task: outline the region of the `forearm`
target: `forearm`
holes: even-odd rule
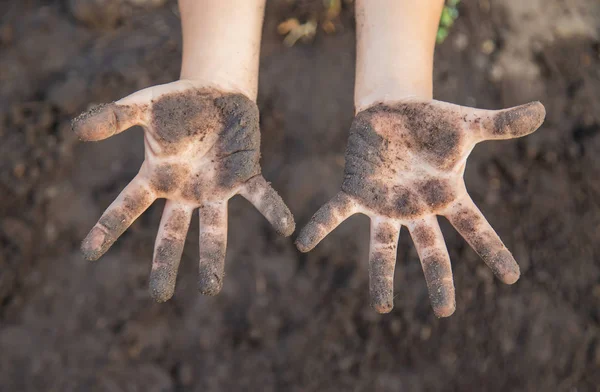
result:
[[[444,0],[377,0],[357,0],[356,5],[357,33],[357,51],[355,93],[355,107],[357,112],[375,103],[412,97],[432,99],[432,89],[433,57],[435,42],[435,37]]]
[[[179,0],[183,37],[183,53],[181,79],[195,80],[227,90],[242,93],[252,100],[256,101],[258,82],[258,73],[261,33],[265,4],[265,0]]]

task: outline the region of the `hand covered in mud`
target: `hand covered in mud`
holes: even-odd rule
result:
[[[73,129],[83,141],[98,141],[119,133],[135,125],[144,127],[145,159],[138,174],[108,208],[82,243],[82,251],[87,259],[95,260],[102,256],[126,229],[158,198],[167,198],[156,241],[150,279],[151,294],[159,302],[166,301],[173,295],[177,272],[193,210],[199,208],[200,235],[199,288],[203,294],[216,295],[222,287],[227,236],[227,202],[238,193],[251,202],[268,220],[281,235],[289,236],[294,231],[295,225],[292,215],[280,197],[264,179],[259,165],[260,149],[259,114],[255,103],[242,94],[224,93],[211,88],[196,86],[191,81],[180,81],[140,91],[114,103],[99,106],[73,120]]]
[[[311,251],[329,232],[354,213],[367,214],[371,220],[370,258],[369,265],[371,304],[380,313],[390,312],[393,306],[393,281],[399,233],[402,225],[407,225],[420,258],[434,312],[439,317],[448,317],[455,311],[455,295],[450,259],[435,215],[445,216],[501,281],[510,285],[518,280],[520,271],[513,257],[468,195],[463,178],[466,160],[476,143],[486,140],[516,138],[532,133],[541,125],[546,114],[542,103],[536,102],[509,109],[496,111],[475,109],[432,100],[428,101],[404,101],[375,105],[357,114],[351,128],[345,157],[346,163],[342,190],[316,213],[297,238],[297,247],[303,252]]]

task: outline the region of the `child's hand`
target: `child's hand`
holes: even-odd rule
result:
[[[102,256],[125,230],[158,198],[167,199],[156,242],[150,280],[150,288],[153,297],[160,302],[168,300],[173,294],[178,268],[193,210],[199,207],[200,217],[200,270],[199,289],[203,294],[216,295],[222,287],[227,236],[227,201],[237,193],[246,198],[264,215],[280,234],[288,236],[294,231],[295,225],[292,215],[280,197],[262,176],[259,164],[260,150],[259,113],[255,103],[242,94],[225,93],[187,81],[179,81],[143,90],[114,103],[97,107],[73,120],[73,128],[80,139],[87,141],[101,140],[121,132],[134,125],[141,125],[145,131],[145,159],[138,174],[108,208],[83,242],[82,250],[86,258],[95,260]]]
[[[433,100],[423,101],[414,100],[375,105],[357,114],[351,129],[346,154],[345,174],[341,192],[319,210],[302,230],[297,240],[297,246],[303,253],[311,250],[334,228],[354,213],[363,213],[371,217],[370,276],[371,305],[380,313],[389,312],[393,306],[393,281],[397,244],[401,224],[408,227],[421,260],[435,314],[439,317],[449,316],[455,311],[455,297],[450,261],[443,237],[435,215],[444,215],[488,265],[499,279],[508,284],[516,282],[520,276],[519,268],[511,254],[468,195],[463,178],[466,160],[476,143],[486,140],[516,138],[532,133],[541,125],[545,116],[544,106],[538,102],[500,111],[479,110]]]

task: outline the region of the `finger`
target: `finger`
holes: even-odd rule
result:
[[[477,110],[475,116],[475,120],[481,128],[481,140],[506,139],[518,138],[532,133],[540,127],[544,120],[546,114],[544,106],[538,101],[502,110]]]
[[[295,222],[292,214],[279,195],[264,178],[261,174],[250,179],[240,191],[241,195],[254,205],[257,210],[268,220],[278,233],[286,237],[291,235],[295,229]]]
[[[349,217],[357,212],[357,207],[355,202],[344,192],[339,192],[337,195],[319,209],[314,215],[309,222],[301,231],[296,241],[297,248],[302,252],[307,252],[314,248],[320,241],[332,231],[342,222]]]
[[[72,121],[72,129],[79,138],[84,141],[97,141],[105,139],[122,132],[135,125],[143,125],[145,113],[148,105],[144,104],[124,104],[113,102],[114,103],[103,104],[95,106],[86,112],[81,114]]]
[[[371,306],[379,313],[387,313],[391,311],[393,307],[393,283],[397,249],[397,246],[401,225],[388,219],[373,218],[371,222],[371,229],[369,269]]]
[[[209,295],[216,295],[221,291],[224,274],[224,265],[226,252],[227,238],[227,202],[222,203],[206,204],[199,208],[200,224],[200,249],[199,272],[199,290],[202,294]]]
[[[153,202],[156,198],[154,192],[150,189],[145,180],[138,175],[130,182],[113,203],[109,206],[84,240],[81,248],[85,258],[89,260],[96,260],[104,254],[121,235]]]
[[[95,141],[102,140],[114,135],[122,132],[135,125],[147,125],[150,121],[150,112],[154,101],[164,95],[178,93],[194,88],[193,84],[187,81],[178,81],[170,83],[149,87],[135,92],[113,103],[99,105],[82,114],[72,121],[72,125],[73,129],[80,139],[87,141]]]
[[[167,200],[163,213],[155,245],[153,261],[149,284],[152,297],[158,302],[164,302],[171,298],[174,292],[178,268],[181,258],[191,218],[193,207]]]
[[[453,314],[456,308],[455,295],[451,265],[450,260],[443,236],[435,216],[430,216],[419,220],[411,222],[408,226],[412,238],[419,256],[428,288],[430,300],[434,312],[437,317],[447,317]]]
[[[450,209],[445,215],[456,229],[492,270],[497,277],[506,284],[512,284],[516,282],[521,274],[518,266],[512,255],[505,246],[499,237],[480,211],[470,198],[466,196],[450,208]]]

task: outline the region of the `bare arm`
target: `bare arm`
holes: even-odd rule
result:
[[[544,121],[545,109],[538,101],[508,109],[493,111],[463,107],[432,99],[432,74],[435,37],[443,4],[443,0],[357,0],[357,64],[355,94],[356,116],[351,128],[345,157],[346,165],[341,191],[318,211],[300,233],[297,240],[299,250],[306,252],[312,249],[343,221],[355,213],[365,214],[371,218],[371,235],[369,264],[371,304],[380,313],[392,311],[394,295],[393,281],[400,227],[407,226],[420,258],[434,313],[439,317],[449,317],[455,310],[455,294],[450,259],[437,219],[438,214],[445,216],[502,282],[512,284],[519,278],[520,272],[515,260],[468,194],[463,178],[467,158],[475,145],[482,141],[522,137],[536,130]]]
[[[223,90],[242,93],[252,100],[256,101],[258,82],[258,73],[261,31],[265,4],[265,0],[179,0],[183,35],[183,53],[181,79],[189,79],[212,84]]]
[[[261,174],[259,116],[256,103],[260,38],[265,0],[180,0],[184,42],[181,80],[141,90],[115,102],[98,106],[73,121],[73,130],[83,141],[99,141],[124,131],[135,124],[144,127],[145,159],[138,174],[107,209],[82,243],[83,256],[91,260],[99,259],[141,214],[158,198],[167,199],[156,239],[149,283],[151,295],[159,302],[167,301],[174,294],[177,272],[193,211],[198,209],[200,228],[199,271],[198,288],[202,294],[215,295],[220,291],[223,283],[228,229],[227,224],[228,200],[238,194],[253,204],[282,235],[290,236],[295,226],[293,216],[280,197]]]
[[[358,112],[375,103],[412,97],[427,99],[432,99],[432,78],[435,38],[443,5],[443,0],[379,0],[375,2],[368,0],[357,0],[356,5],[357,33],[357,57],[355,91],[355,107]]]

